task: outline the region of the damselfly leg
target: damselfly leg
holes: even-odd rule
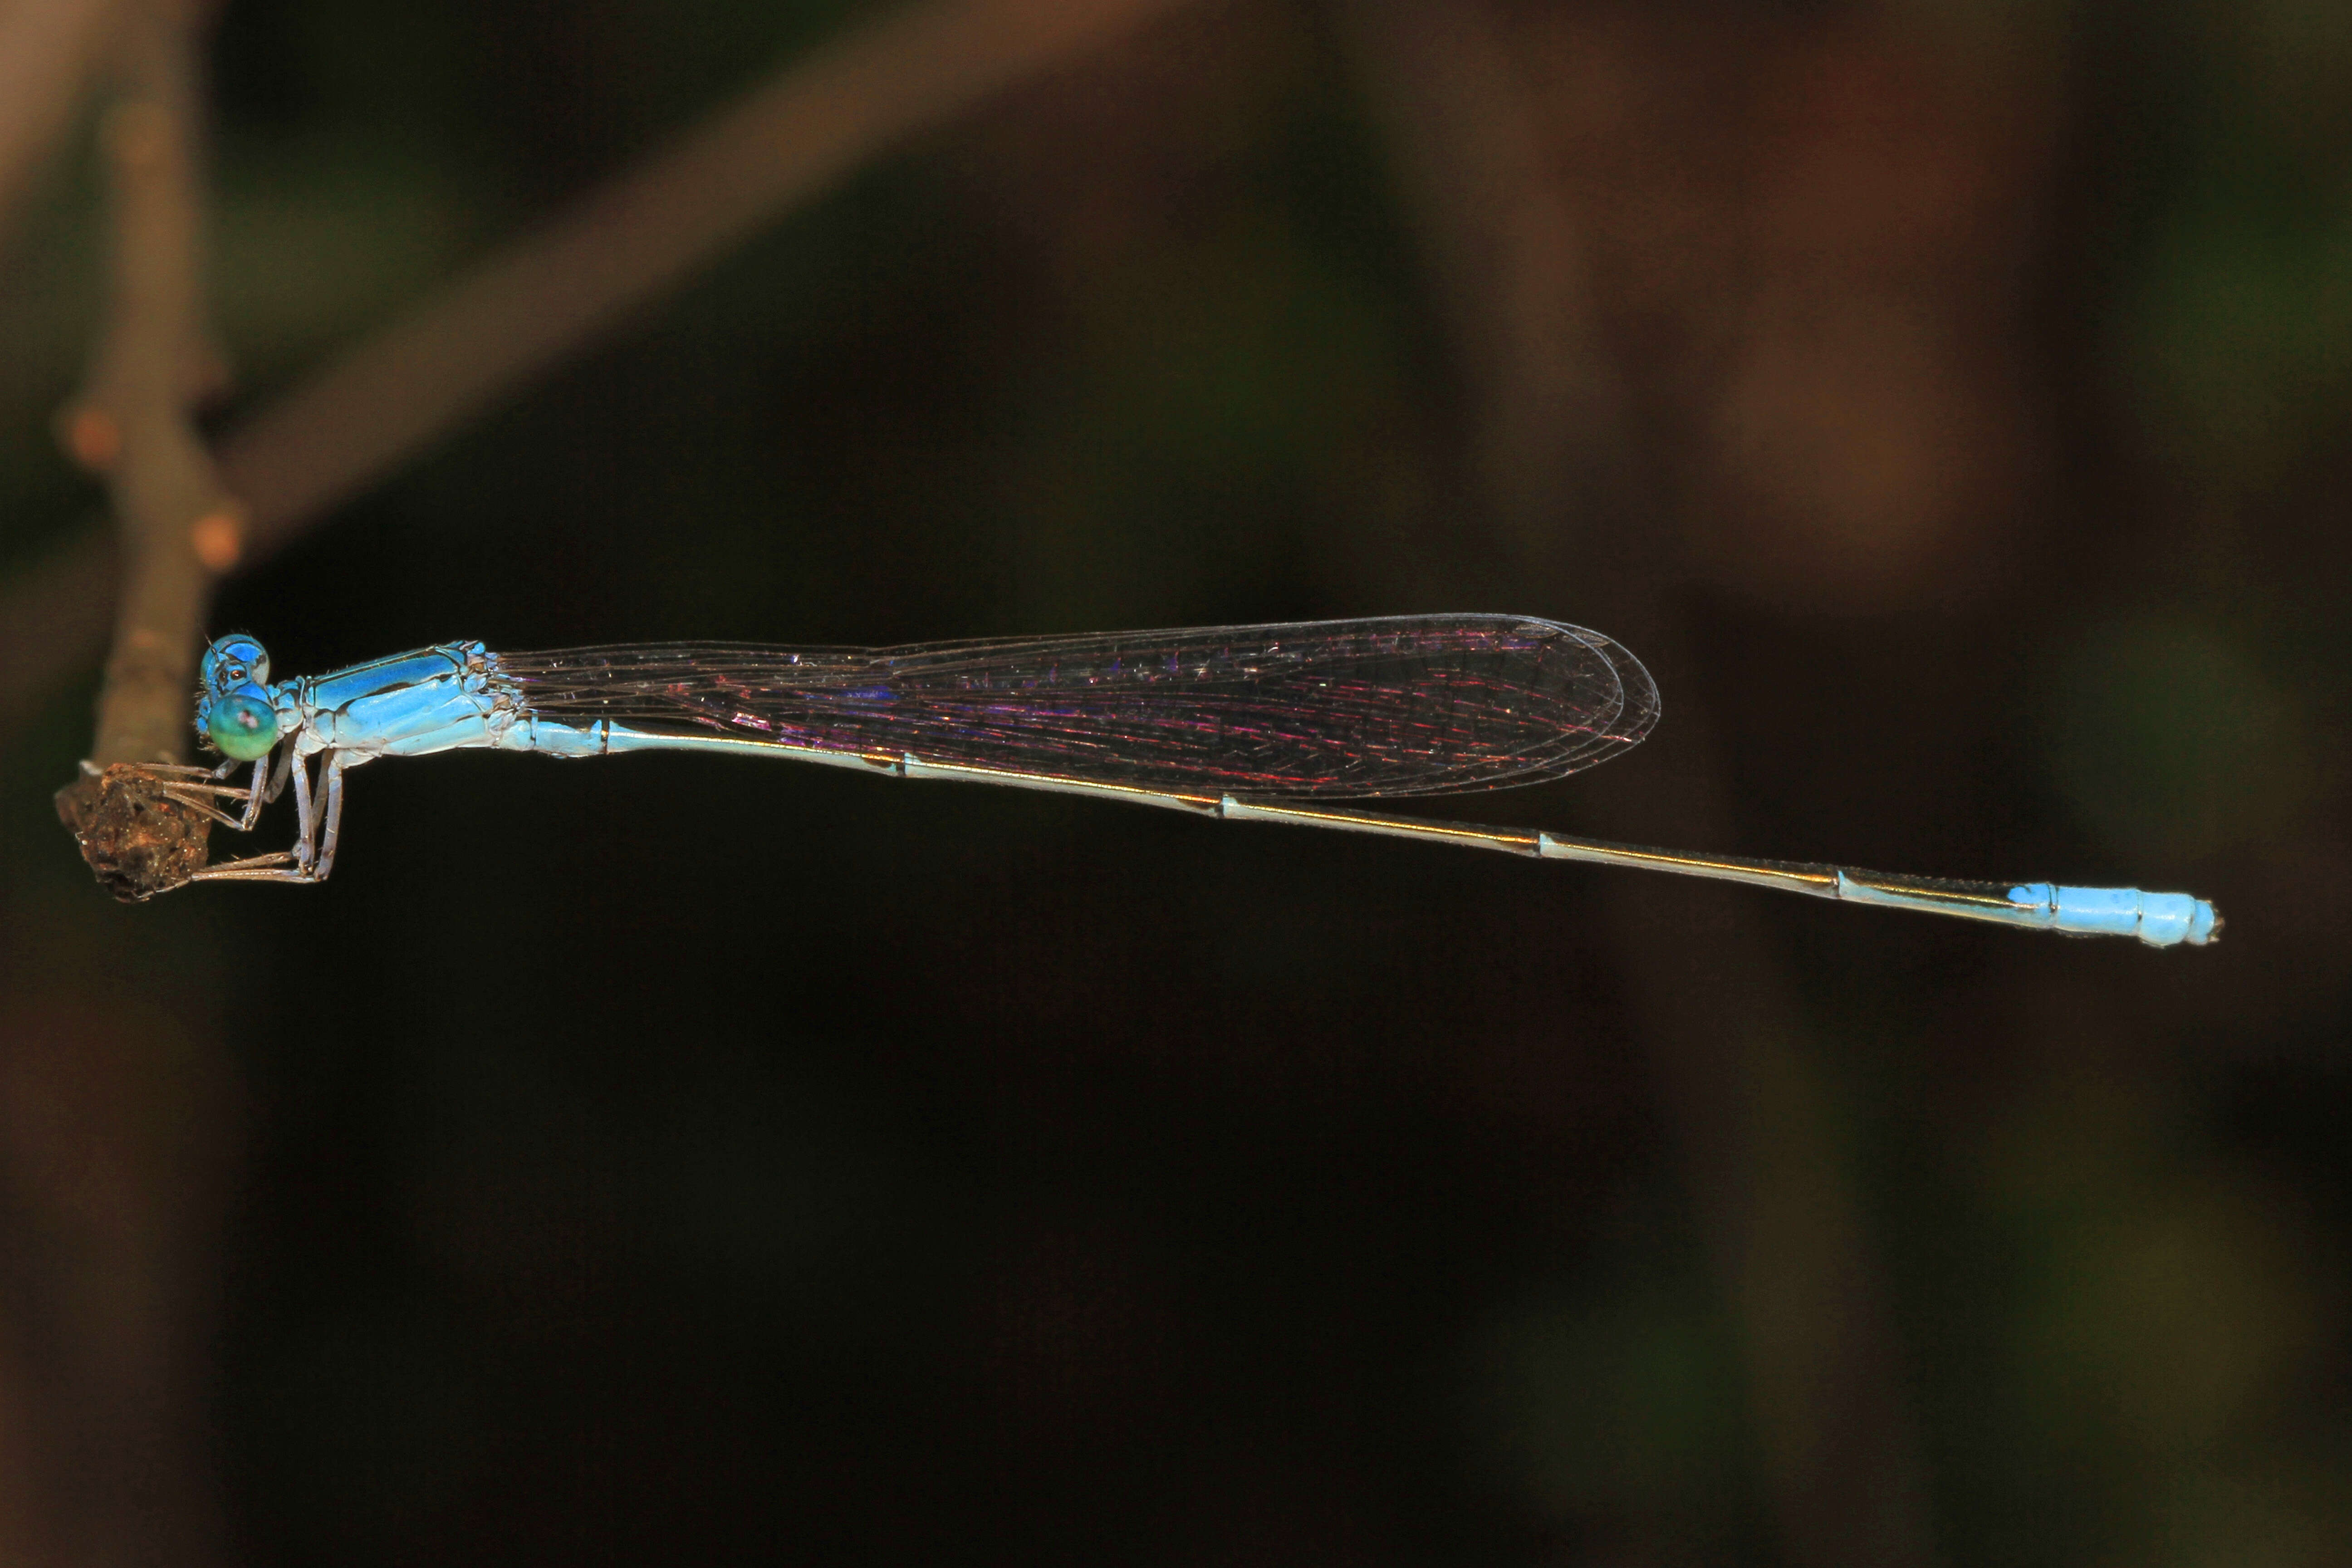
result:
[[[225,782],[239,763],[233,761],[215,770],[175,764],[149,764],[145,770],[159,781],[159,793],[219,824],[242,831],[249,830],[257,816],[264,763],[257,763],[252,787],[243,789]],[[223,810],[217,803],[224,800],[242,803],[242,810],[235,816]]]
[[[314,794],[309,761],[292,756],[290,749],[264,794],[259,775],[268,760],[257,763],[254,795],[261,800],[274,799],[290,779],[294,788],[298,833],[291,849],[213,865],[194,874],[194,879],[259,880],[307,884],[323,881],[331,871],[339,838],[343,795],[341,754],[332,750],[320,753],[319,788]]]

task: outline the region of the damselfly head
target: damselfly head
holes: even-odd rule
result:
[[[229,634],[213,641],[203,655],[200,666],[200,685],[206,693],[224,694],[245,685],[267,686],[269,676],[269,657],[258,640],[247,634]]]

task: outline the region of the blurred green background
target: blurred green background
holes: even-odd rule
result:
[[[574,766],[465,754],[357,773],[331,885],[210,888],[127,909],[96,892],[47,804],[88,744],[93,676],[5,738],[0,807],[0,1551],[22,1563],[1131,1562],[2315,1564],[2347,1561],[2352,910],[2344,735],[2352,663],[2352,12],[2326,4],[1224,3],[1179,9],[874,163],[225,589],[212,628],[255,631],[289,675],[461,636],[511,648],[677,637],[845,643],[1456,609],[1513,610],[1598,626],[1644,657],[1666,700],[1654,740],[1589,780],[1459,803],[1465,817],[1916,872],[2194,889],[2230,921],[2210,952],[2065,942],[1660,879],[683,756]],[[239,380],[222,426],[698,114],[887,7],[829,3],[228,0],[215,33],[215,305]],[[22,571],[100,504],[50,437],[95,331],[102,231],[86,134],[20,214],[0,268],[0,572]]]

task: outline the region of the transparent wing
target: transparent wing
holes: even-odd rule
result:
[[[645,731],[726,734],[826,751],[887,754],[1162,789],[1326,798],[1435,795],[1540,782],[1599,763],[1640,742],[1657,718],[1658,693],[1643,666],[1611,638],[1570,626],[1517,616],[1458,615],[989,640],[864,649],[719,644],[644,644],[495,656],[532,710],[572,723],[602,718]]]

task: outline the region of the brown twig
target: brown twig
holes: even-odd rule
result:
[[[644,306],[740,240],[891,146],[1182,2],[1179,0],[936,0],[860,30],[802,61],[579,203],[569,213],[486,261],[236,430],[221,448],[220,470],[248,508],[247,562],[284,544],[324,512]],[[0,603],[0,724],[19,716],[92,658],[94,613],[113,584],[111,556],[101,542],[80,537],[30,568]]]
[[[156,889],[122,882],[124,865],[165,868],[201,859],[209,827],[204,816],[147,784],[146,765],[180,763],[187,752],[187,707],[202,614],[215,573],[234,560],[242,513],[227,498],[189,412],[211,360],[201,305],[205,253],[200,166],[202,136],[196,12],[188,0],[139,0],[129,8],[119,44],[119,79],[102,121],[100,140],[111,214],[107,322],[83,392],[62,416],[63,438],[77,458],[105,476],[125,568],[90,756],[81,777],[60,793],[59,808],[103,881],[128,897]],[[131,839],[91,831],[99,822],[130,826]]]
[[[218,1214],[217,1161],[231,1135],[225,1105],[202,1090],[224,1085],[223,1058],[171,1016],[59,1010],[45,1024],[37,1001],[15,1014],[0,1089],[7,1255],[29,1260],[8,1299],[0,1375],[19,1396],[7,1412],[29,1506],[0,1524],[8,1562],[212,1562],[218,1558],[212,1487],[197,1447],[202,1304],[212,1275],[200,1253]],[[187,416],[207,354],[200,317],[204,253],[197,7],[188,0],[124,0],[100,137],[110,216],[105,327],[82,392],[64,418],[69,447],[105,475],[127,567],[93,754],[109,764],[60,794],[95,870],[119,889],[179,878],[205,850],[202,816],[152,785],[157,766],[184,752],[195,610],[209,581],[198,525],[222,510],[220,487]],[[89,962],[88,989],[124,990],[121,952]]]
[[[77,458],[106,476],[125,569],[91,760],[97,763],[182,762],[187,752],[186,693],[192,685],[200,611],[216,566],[235,558],[216,539],[236,518],[189,413],[206,337],[202,322],[204,240],[199,173],[201,130],[194,19],[185,0],[142,0],[130,11],[122,37],[121,85],[104,117],[101,139],[112,216],[107,325],[83,393],[64,414],[65,439]]]
[[[0,244],[5,244],[13,208],[37,176],[83,92],[101,45],[115,23],[121,0],[15,0],[0,12]]]

